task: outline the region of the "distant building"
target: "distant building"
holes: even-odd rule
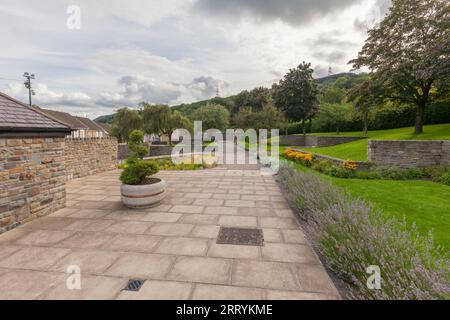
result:
[[[80,138],[103,138],[108,136],[108,133],[100,124],[93,121],[87,118],[81,117],[76,117],[77,119],[87,126],[87,129],[80,133],[84,136],[80,136]]]

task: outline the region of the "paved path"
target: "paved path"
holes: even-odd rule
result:
[[[142,211],[130,211],[121,206],[117,170],[72,181],[67,184],[67,207],[49,216],[38,219],[0,236],[0,299],[295,299],[337,299],[338,293],[306,240],[273,177],[261,176],[259,170],[244,168],[238,171],[223,167],[204,171],[162,172],[158,174],[168,182],[168,196],[160,206]],[[215,242],[221,225],[263,229],[265,243],[263,247],[219,245]],[[67,268],[72,265],[79,265],[82,273],[81,290],[67,290]],[[134,278],[147,280],[139,292],[121,291],[128,280]]]

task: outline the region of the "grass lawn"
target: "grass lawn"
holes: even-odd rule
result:
[[[442,124],[438,125],[424,126],[424,133],[419,135],[414,134],[414,127],[375,131],[371,131],[366,135],[361,132],[347,132],[339,134],[342,136],[367,136],[368,139],[377,140],[450,140],[450,124]],[[366,153],[368,140],[365,139],[335,146],[318,148],[301,148],[301,149],[342,159],[348,160],[363,161],[367,160],[367,155]],[[336,133],[315,133],[312,135],[332,136],[336,136]]]
[[[343,179],[331,177],[297,164],[299,170],[306,171],[313,174],[318,175],[327,180],[354,196],[372,203],[376,208],[381,210],[385,215],[393,215],[402,220],[404,216],[407,222],[411,224],[415,222],[420,232],[425,235],[432,229],[437,244],[442,245],[445,249],[450,249],[450,187],[440,184],[427,181],[412,180],[404,181],[378,180]]]

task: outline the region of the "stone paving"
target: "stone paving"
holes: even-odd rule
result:
[[[67,184],[67,207],[49,216],[38,219],[0,236],[0,299],[339,299],[339,294],[303,234],[273,177],[260,175],[259,170],[235,170],[223,167],[201,171],[161,172],[157,175],[168,182],[168,196],[160,206],[144,210],[128,210],[120,204],[119,171],[112,171],[72,181]],[[259,228],[263,230],[265,243],[262,247],[215,244],[220,226]],[[68,276],[67,267],[77,264],[81,269],[81,290],[68,290],[66,284]],[[145,283],[139,292],[122,291],[129,279],[146,279]]]

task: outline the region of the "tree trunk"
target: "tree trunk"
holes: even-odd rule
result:
[[[364,124],[363,133],[366,135],[368,132],[368,114],[365,112],[363,115],[363,120]]]
[[[337,124],[336,129],[336,134],[339,135],[340,134],[339,127]]]
[[[423,110],[421,106],[418,106],[416,111],[415,128],[415,134],[419,134],[423,133]]]
[[[303,119],[302,121],[303,135],[306,136],[306,131],[305,120]]]

